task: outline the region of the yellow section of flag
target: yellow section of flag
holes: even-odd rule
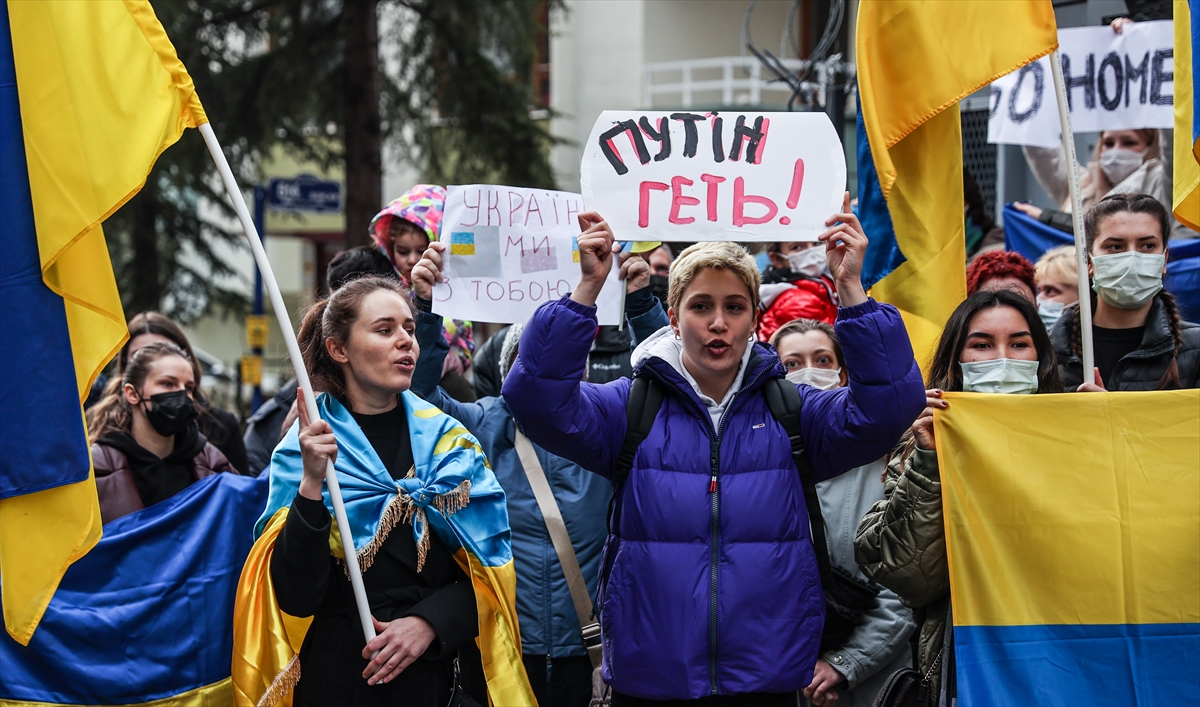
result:
[[[1174,93],[1175,139],[1173,159],[1173,209],[1175,217],[1183,224],[1195,230],[1200,230],[1200,139],[1193,140],[1195,120],[1200,120],[1194,113],[1196,103],[1194,81],[1192,74],[1193,55],[1196,39],[1190,35],[1192,25],[1188,0],[1174,0]]]
[[[1200,390],[1015,396],[947,393],[948,410],[935,412],[935,433],[944,498],[948,553],[955,625],[998,626],[1194,623],[1200,621]]]
[[[901,309],[919,360],[930,358],[944,322],[965,295],[965,242],[963,212],[962,145],[958,101],[994,80],[1056,49],[1058,41],[1051,0],[996,0],[948,3],[925,0],[863,0],[859,6],[856,37],[858,84],[864,122],[882,192],[887,202],[898,244],[907,261],[873,287],[872,295]]]
[[[35,224],[44,283],[63,297],[81,401],[99,373],[128,337],[126,322],[100,223],[142,188],[157,156],[180,137],[184,129],[207,121],[191,80],[148,2],[141,0],[30,0],[8,2],[17,84]],[[68,565],[96,544],[101,531],[94,481],[90,481],[0,501],[0,569],[6,630],[18,641],[27,643]]]

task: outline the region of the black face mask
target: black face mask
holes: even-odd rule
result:
[[[652,294],[656,296],[665,306],[667,302],[669,278],[667,276],[652,274],[649,281],[649,288]]]
[[[156,432],[165,437],[174,436],[184,431],[196,418],[197,414],[192,401],[185,390],[168,392],[152,395],[147,399],[154,405],[145,411],[148,421]]]

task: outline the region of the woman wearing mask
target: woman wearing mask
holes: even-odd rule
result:
[[[515,620],[510,587],[495,586],[475,559],[492,551],[500,566],[512,560],[504,496],[476,441],[454,420],[408,391],[419,352],[414,336],[415,316],[406,289],[394,280],[368,276],[350,282],[307,310],[297,338],[315,389],[322,419],[309,420],[302,390],[298,396],[299,418],[271,457],[269,502],[256,528],[260,536],[243,573],[241,594],[258,593],[235,620],[235,677],[253,673],[239,662],[254,643],[268,639],[251,633],[277,621],[280,611],[291,617],[312,617],[298,653],[279,674],[235,679],[235,687],[256,704],[266,683],[270,699],[280,700],[294,684],[296,705],[404,705],[442,707],[448,703],[461,666],[463,673],[478,672],[478,655],[467,661],[481,628]],[[332,502],[324,485],[326,465],[334,461],[377,636],[366,644],[344,563],[341,536],[333,536]],[[522,667],[494,652],[483,662],[493,670],[502,666],[511,690],[496,692],[515,704],[532,703]],[[480,644],[490,651],[514,651],[493,633],[485,633]],[[478,612],[474,576],[493,611]],[[291,655],[294,636],[270,655]],[[474,699],[484,699],[480,685]],[[266,669],[251,660],[253,670]]]
[[[817,661],[812,682],[803,692],[810,702],[818,707],[868,707],[891,674],[913,663],[908,639],[915,626],[911,610],[903,606],[893,591],[884,589],[877,595],[875,604],[864,612],[860,623],[844,644],[823,652]],[[867,580],[855,563],[853,543],[859,522],[873,504],[883,499],[885,460],[880,459],[818,484],[817,491],[825,524],[830,563],[863,580]],[[844,386],[848,380],[843,354],[833,327],[823,322],[801,319],[786,324],[775,333],[771,342],[784,366],[789,381],[829,391]]]
[[[965,300],[949,318],[930,366],[926,407],[888,463],[884,500],[877,502],[862,519],[854,543],[856,561],[867,576],[896,593],[904,604],[913,608],[919,627],[917,670],[933,680],[934,705],[949,706],[954,698],[952,646],[943,651],[945,637],[950,635],[951,597],[946,554],[939,467],[935,450],[933,408],[946,409],[950,404],[942,398],[942,391],[1020,394],[1063,392],[1054,353],[1034,306],[1025,298],[1005,290],[979,292]]]
[[[128,323],[130,338],[118,354],[117,363],[118,374],[123,372],[131,355],[147,344],[158,342],[174,344],[185,352],[192,364],[194,384],[192,394],[200,432],[228,459],[238,473],[251,474],[250,465],[238,417],[233,413],[211,405],[205,397],[201,387],[202,374],[198,360],[185,334],[171,319],[158,312],[143,312],[134,316]]]
[[[768,342],[777,329],[785,323],[802,318],[833,323],[836,319],[838,311],[837,291],[828,273],[825,249],[816,242],[784,242],[768,244],[767,250],[771,265],[763,274],[760,295],[762,314],[758,327],[759,341]]]
[[[236,472],[226,457],[198,431],[193,396],[196,385],[193,362],[185,351],[170,342],[153,342],[139,348],[125,361],[121,378],[109,386],[109,393],[87,413],[88,428],[91,433],[92,456],[102,518],[105,523],[169,498],[201,478],[220,472]]]
[[[411,286],[413,268],[419,261],[430,243],[438,240],[440,223],[444,211],[446,191],[442,186],[419,184],[390,203],[374,217],[370,225],[370,231],[377,244],[390,260],[405,286]],[[445,335],[453,355],[446,356],[441,385],[455,399],[464,402],[474,402],[478,395],[465,374],[471,368],[475,349],[473,326],[471,322],[446,318],[443,322]]]
[[[1034,278],[1037,294],[1038,312],[1048,332],[1052,330],[1067,305],[1076,303],[1079,298],[1075,247],[1070,245],[1057,247],[1046,251],[1034,266]]]
[[[1077,304],[1067,308],[1051,334],[1064,384],[1069,390],[1097,386],[1113,391],[1200,388],[1200,326],[1181,320],[1173,297],[1162,289],[1169,230],[1169,213],[1157,199],[1145,194],[1115,194],[1100,201],[1089,210],[1084,221],[1089,276],[1093,287],[1093,337],[1097,372],[1085,378],[1081,358],[1081,316]]]
[[[800,480],[782,424],[772,416],[764,390],[786,374],[774,351],[754,340],[760,278],[755,261],[739,244],[702,242],[685,250],[673,264],[669,284],[669,326],[640,344],[634,354],[634,375],[663,393],[644,443],[623,455],[632,383],[628,378],[597,386],[581,380],[596,324],[595,300],[617,255],[611,231],[596,212],[580,215],[581,281],[568,297],[541,306],[526,326],[516,361],[504,385],[504,398],[534,443],[609,479],[618,476],[600,583],[605,680],[613,687],[612,707],[685,704],[768,707],[794,705],[797,692],[812,683],[823,621],[823,602]],[[859,280],[867,240],[845,198],[844,212],[831,216],[820,236],[841,300],[837,329],[847,354],[848,387],[830,392],[799,385],[801,431],[814,475],[819,482],[884,455],[924,405],[919,373],[898,311],[867,298]]]

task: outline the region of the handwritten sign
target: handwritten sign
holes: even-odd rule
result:
[[[581,188],[586,206],[605,217],[619,240],[658,241],[812,241],[825,229],[824,220],[841,209],[846,181],[845,151],[828,117],[822,113],[713,112],[699,113],[604,111],[597,120],[586,145],[581,166]]]
[[[1116,34],[1108,26],[1066,29],[1058,32],[1073,131],[1077,132],[1172,127],[1174,87],[1172,22],[1168,20],[1127,24],[1122,34]],[[1060,144],[1061,132],[1050,60],[1046,56],[992,83],[988,137],[990,143],[1017,144],[1050,147]]]
[[[580,231],[577,216],[583,209],[580,194],[492,185],[449,186],[439,241],[448,244],[443,273],[447,281],[434,287],[434,312],[447,317],[501,323],[525,322],[542,303],[570,294],[580,277],[577,237]],[[618,324],[622,289],[615,266],[598,300],[598,317],[601,324]]]

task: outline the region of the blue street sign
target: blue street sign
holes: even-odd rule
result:
[[[340,213],[342,206],[342,185],[338,182],[321,180],[312,175],[303,174],[293,178],[287,179],[277,178],[271,179],[267,188],[265,206],[273,210],[296,212],[327,213]]]

